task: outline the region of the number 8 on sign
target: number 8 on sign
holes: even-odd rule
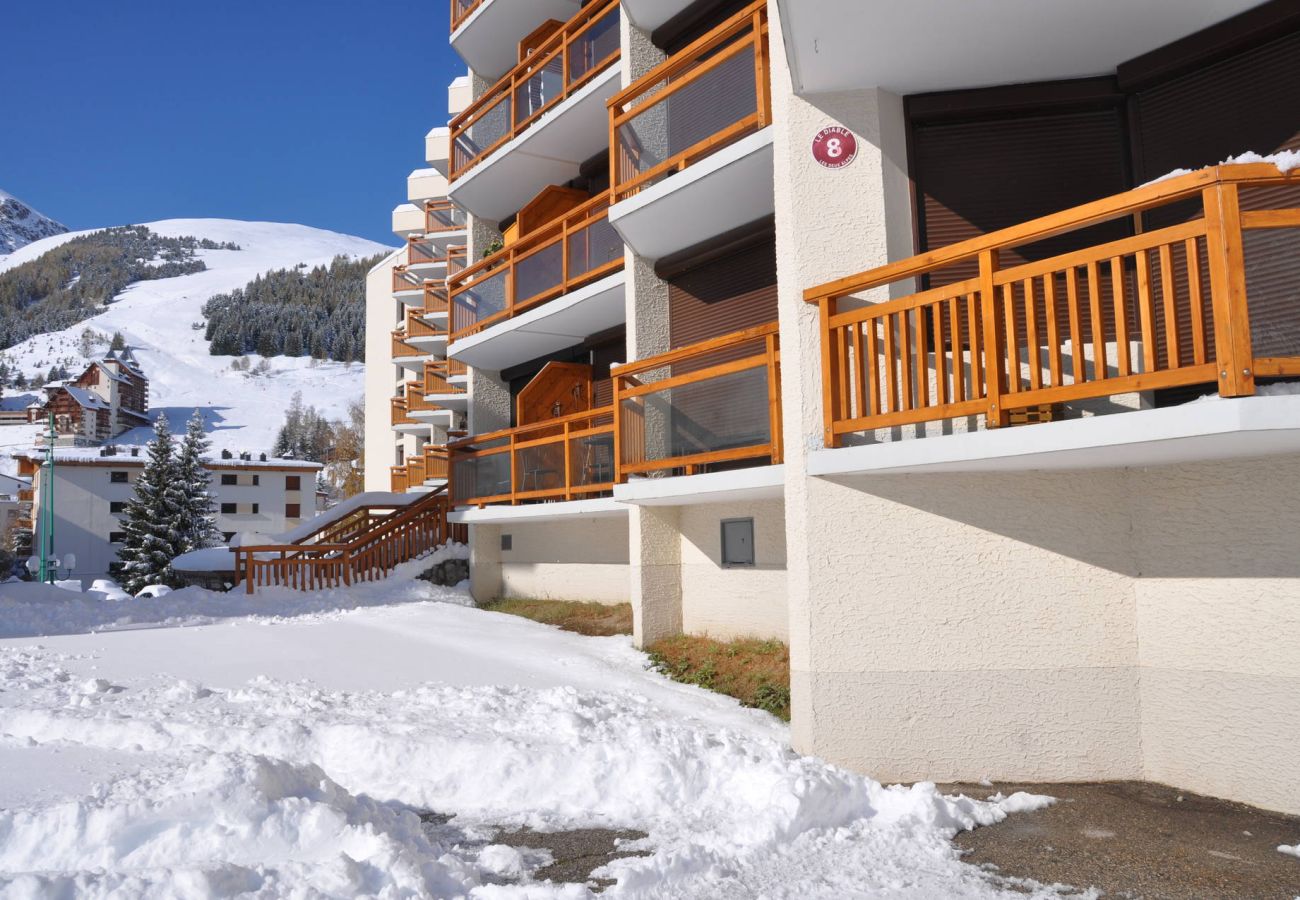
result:
[[[852,162],[856,155],[856,138],[849,130],[839,126],[829,126],[820,130],[813,139],[812,144],[813,157],[822,166],[834,169],[843,167]]]

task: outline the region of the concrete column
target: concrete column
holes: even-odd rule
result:
[[[631,598],[635,646],[645,647],[661,639],[682,633],[681,573],[681,543],[678,507],[634,507],[629,512]]]
[[[780,338],[781,342],[792,692],[792,740],[797,750],[816,753],[818,729],[811,680],[817,668],[814,611],[819,603],[843,589],[832,576],[837,564],[822,553],[821,540],[831,523],[824,512],[839,503],[853,504],[853,490],[807,477],[807,453],[822,446],[822,388],[817,308],[802,301],[805,287],[874,267],[912,253],[911,225],[902,98],[876,89],[796,97],[783,44],[779,4],[769,4],[774,132],[774,180]],[[857,157],[848,166],[833,170],[821,167],[812,157],[811,142],[818,130],[829,125],[846,126],[857,138]]]
[[[469,527],[470,563],[470,592],[475,602],[481,605],[499,597],[502,585],[500,539],[501,531],[499,526],[491,525],[473,525]]]

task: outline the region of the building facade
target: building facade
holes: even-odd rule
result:
[[[55,449],[53,489],[54,524],[51,554],[62,559],[72,552],[77,563],[66,577],[82,579],[83,586],[110,573],[121,545],[126,504],[134,495],[134,484],[146,464],[147,448],[107,448],[93,449]],[[217,527],[227,542],[241,532],[276,536],[315,516],[320,509],[315,483],[321,464],[303,461],[225,454],[207,461]],[[34,450],[18,456],[20,475],[31,478],[33,491],[31,521],[39,523],[49,493],[48,473],[42,466],[44,455]]]
[[[779,638],[790,643],[794,747],[890,781],[1151,779],[1288,812],[1300,812],[1300,781],[1287,759],[1300,736],[1300,615],[1300,400],[1288,383],[1300,375],[1300,157],[1300,108],[1291,89],[1300,61],[1300,9],[1288,1],[1093,3],[1083,24],[1076,8],[1006,3],[997,11],[937,0],[883,9],[846,0],[592,0],[453,0],[450,45],[466,64],[472,100],[449,123],[446,150],[429,134],[430,159],[446,157],[446,200],[464,214],[468,265],[447,277],[447,359],[464,367],[466,436],[448,435],[453,518],[471,526],[473,594],[631,601],[639,646],[679,632]]]
[[[148,427],[149,382],[129,348],[110,351],[103,359],[93,362],[76,378],[45,385],[46,402],[28,407],[27,420],[32,423],[44,423],[52,417],[58,446],[90,446],[101,443],[136,427]]]

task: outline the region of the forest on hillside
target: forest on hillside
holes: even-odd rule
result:
[[[207,323],[205,335],[212,355],[308,356],[347,362],[363,360],[365,344],[365,276],[382,256],[360,259],[338,256],[328,265],[307,269],[305,264],[260,275],[242,289],[212,297],[202,308]]]
[[[0,274],[0,349],[11,347],[33,335],[65,329],[102,311],[123,289],[138,281],[168,278],[204,271],[207,265],[196,256],[199,249],[239,250],[239,245],[186,236],[165,238],[142,226],[119,226],[74,238],[35,259]]]

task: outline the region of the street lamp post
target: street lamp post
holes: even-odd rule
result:
[[[40,530],[39,578],[42,582],[53,581],[53,574],[50,569],[50,559],[53,549],[53,533],[54,517],[53,513],[55,457],[54,453],[55,435],[54,415],[51,410],[48,422],[46,457],[41,470],[45,480],[43,485]]]

